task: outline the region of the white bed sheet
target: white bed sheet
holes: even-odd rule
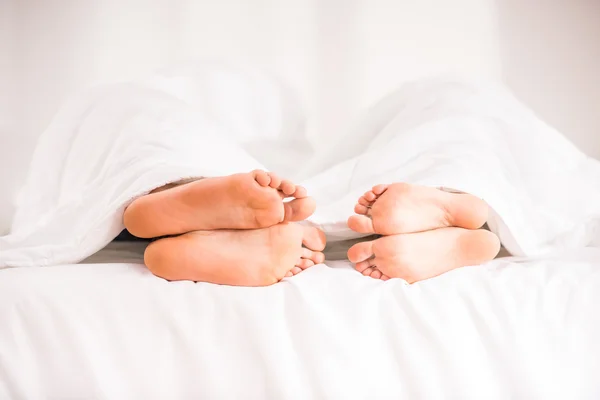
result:
[[[168,282],[153,276],[134,259],[141,256],[144,244],[117,244],[88,261],[95,262],[127,259],[133,262],[58,266],[51,268],[0,269],[0,399],[90,398],[97,399],[401,399],[507,399],[600,398],[600,249],[585,249],[535,260],[501,258],[483,266],[463,268],[434,279],[409,286],[399,280],[381,281],[361,276],[346,262],[336,261],[314,267],[279,284],[265,288],[240,288],[188,282]]]
[[[39,141],[28,181],[21,193],[11,233],[0,238],[0,399],[90,398],[111,399],[463,399],[600,398],[600,312],[600,247],[600,228],[600,163],[589,159],[499,87],[444,79],[407,84],[368,112],[367,119],[338,146],[315,156],[306,137],[300,135],[303,120],[279,87],[251,71],[241,73],[201,68],[199,74],[166,74],[144,82],[109,85],[83,93],[64,108]],[[269,288],[239,288],[187,282],[169,283],[151,275],[141,263],[142,243],[135,249],[114,247],[80,265],[73,265],[109,243],[123,229],[122,210],[136,197],[166,183],[188,177],[225,175],[270,165],[260,148],[297,167],[288,153],[309,161],[297,174],[320,206],[308,223],[324,228],[331,242],[358,236],[345,225],[358,196],[375,183],[402,181],[469,192],[483,198],[493,208],[488,224],[514,255],[546,255],[544,259],[500,259],[483,266],[467,268],[410,287],[398,279],[384,282],[362,277],[345,261],[329,262]],[[580,250],[556,256],[556,251],[567,248]]]

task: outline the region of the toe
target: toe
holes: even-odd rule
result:
[[[361,242],[354,245],[348,250],[348,258],[351,262],[355,264],[368,259],[373,255],[373,245],[374,241],[364,241],[366,242]]]
[[[326,243],[326,238],[324,232],[316,228],[312,227],[303,227],[304,231],[303,235],[302,244],[306,247],[311,250],[320,252],[325,249]]]
[[[320,264],[324,262],[325,258],[324,253],[311,251],[310,249],[304,248],[302,250],[302,256],[301,254],[302,259],[310,260],[313,264]]]
[[[270,177],[270,181],[269,186],[276,189],[277,188],[281,185],[282,181],[282,180],[277,174],[270,172],[268,174]]]
[[[355,265],[355,269],[359,272],[361,273],[365,270],[371,266],[372,266],[370,260],[366,260],[360,262]]]
[[[372,205],[372,201],[366,200],[368,199],[364,196],[363,196],[359,198],[358,203],[358,204],[363,206],[370,207]]]
[[[303,258],[297,263],[296,267],[298,267],[303,270],[310,267],[314,266],[315,264],[312,260]]]
[[[367,206],[359,204],[357,204],[354,209],[355,213],[362,215],[367,215],[369,211],[369,209]]]
[[[370,276],[373,278],[378,279],[379,279],[384,275],[379,270],[375,268],[371,274]]]
[[[313,253],[313,251],[307,248],[302,248],[301,257],[302,258],[306,259],[310,259],[312,257]]]
[[[377,197],[375,193],[371,191],[369,191],[365,193],[363,197],[368,201],[371,202],[375,201]]]
[[[259,185],[265,187],[269,185],[271,181],[271,178],[268,173],[262,170],[256,170],[252,172],[254,176],[254,178]]]
[[[361,233],[375,233],[375,229],[373,224],[373,220],[369,217],[365,215],[354,215],[349,218],[347,224],[350,229],[356,232]]]
[[[379,196],[384,193],[387,189],[389,185],[381,184],[377,185],[372,188],[372,192],[376,195]]]
[[[296,188],[296,187],[292,182],[284,179],[279,187],[279,190],[286,196],[290,196],[295,192]]]
[[[374,268],[375,267],[370,267],[366,269],[361,273],[365,276],[371,276],[372,272],[373,274]]]
[[[287,272],[284,277],[292,277],[294,275],[291,270]]]
[[[296,188],[295,192],[291,195],[297,199],[306,198],[308,195],[307,189],[301,186],[296,186]]]
[[[299,198],[283,203],[284,209],[284,222],[298,221],[302,221],[306,219],[313,214],[316,209],[316,204],[315,200],[311,197],[305,197],[303,198]]]
[[[325,256],[323,252],[313,252],[313,255],[311,259],[315,264],[321,264],[325,262]]]
[[[382,274],[381,278],[380,279],[384,281],[386,281],[390,279],[390,277],[386,275]]]
[[[298,273],[302,272],[302,269],[299,267],[296,266],[292,268],[289,272],[290,272],[294,275],[298,274]]]

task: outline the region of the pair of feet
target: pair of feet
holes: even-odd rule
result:
[[[430,278],[460,267],[480,264],[493,259],[500,251],[500,242],[496,235],[489,231],[481,228],[486,222],[488,217],[488,205],[480,199],[469,194],[454,193],[439,189],[402,183],[388,185],[377,185],[360,197],[355,208],[356,215],[349,218],[348,225],[355,232],[383,235],[375,240],[362,242],[355,245],[348,251],[348,258],[363,275],[385,280],[394,277],[402,278],[410,283]]]
[[[303,188],[263,170],[249,173],[206,179],[172,187],[164,187],[133,202],[124,212],[125,227],[135,236],[147,238],[170,236],[150,243],[145,254],[145,263],[154,274],[169,280],[192,280],[231,285],[254,286],[270,285],[324,261],[325,234],[317,229],[295,223],[310,217],[317,206]],[[458,267],[482,263],[495,257],[499,248],[498,239],[492,233],[480,229],[487,217],[487,204],[471,195],[447,193],[436,189],[403,184],[377,185],[360,198],[355,210],[357,214],[348,220],[349,227],[358,232],[384,235],[378,239],[357,244],[349,250],[348,257],[364,275],[384,279],[396,277],[412,282],[429,278]]]
[[[308,196],[305,189],[279,177],[272,173],[257,170],[252,172],[199,180],[184,184],[168,185],[133,201],[124,212],[124,224],[131,234],[144,238],[164,237],[151,243],[147,248],[144,255],[145,264],[154,274],[168,280],[190,280],[240,286],[263,286],[270,285],[324,261],[325,235],[318,229],[301,225],[295,222],[304,220],[314,213],[316,206],[314,199]]]

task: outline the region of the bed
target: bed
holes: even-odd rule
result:
[[[74,96],[40,137],[26,181],[17,198],[11,233],[0,238],[0,399],[400,399],[532,399],[600,399],[600,202],[600,163],[586,157],[554,129],[544,124],[499,85],[442,78],[410,82],[367,111],[364,121],[335,147],[315,158],[308,140],[299,133],[301,117],[285,100],[283,89],[262,75],[205,67],[191,75],[161,73],[151,79],[96,87]],[[142,264],[145,243],[111,242],[123,229],[123,210],[131,201],[157,187],[188,177],[211,177],[259,168],[268,169],[274,152],[304,179],[297,178],[317,200],[317,212],[305,222],[326,231],[330,245],[325,263],[266,288],[241,288],[189,282],[168,282],[152,275]],[[358,197],[373,184],[394,181],[449,188],[477,195],[490,205],[489,226],[513,257],[501,257],[485,265],[464,268],[411,286],[396,278],[385,282],[361,276],[344,258],[349,239],[362,240],[345,225]],[[257,108],[255,98],[265,99]]]
[[[264,288],[240,288],[188,282],[167,282],[150,274],[141,263],[144,243],[114,243],[79,265],[0,270],[0,399],[167,399],[368,399],[426,398],[431,399],[565,399],[600,399],[600,312],[600,249],[588,249],[536,259],[500,258],[486,265],[461,269],[411,286],[400,280],[381,281],[361,276],[346,261],[329,261],[276,285]]]

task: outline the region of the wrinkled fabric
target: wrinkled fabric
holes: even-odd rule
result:
[[[185,178],[218,176],[260,168],[275,170],[283,175],[302,176],[302,183],[317,200],[318,211],[306,222],[324,229],[330,241],[357,238],[345,225],[359,196],[375,184],[401,181],[468,192],[485,200],[491,208],[488,226],[499,236],[504,246],[514,255],[538,255],[561,249],[600,245],[600,163],[585,156],[558,132],[545,124],[499,85],[442,78],[423,80],[407,84],[370,109],[356,129],[341,136],[338,145],[326,151],[316,151],[303,132],[304,117],[293,95],[280,83],[258,70],[211,65],[198,68],[173,70],[142,81],[101,86],[86,91],[66,105],[40,139],[26,184],[19,198],[11,233],[0,238],[0,267],[43,266],[78,262],[102,248],[123,230],[122,211],[131,201],[159,186]]]

